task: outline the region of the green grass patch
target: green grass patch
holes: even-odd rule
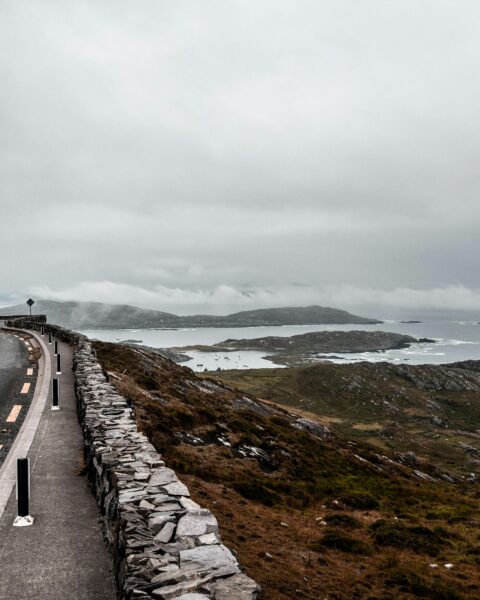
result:
[[[326,533],[321,539],[313,541],[309,545],[310,549],[319,552],[323,551],[326,548],[352,554],[365,555],[371,555],[373,551],[372,547],[363,541],[346,535],[342,532],[336,531],[332,531]]]
[[[328,525],[348,529],[356,529],[362,526],[360,521],[354,517],[348,514],[340,513],[330,514],[324,518]]]
[[[450,543],[434,531],[424,526],[416,526],[410,527],[398,522],[385,520],[381,519],[370,526],[375,543],[381,546],[387,546],[410,550],[416,553],[425,553],[435,557],[441,550]]]
[[[417,597],[439,600],[460,600],[464,597],[461,596],[450,586],[438,581],[429,581],[415,572],[408,571],[399,569],[388,576],[385,580],[385,584],[389,587],[399,587],[402,592],[411,594]]]

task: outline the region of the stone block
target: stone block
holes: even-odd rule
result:
[[[177,539],[184,537],[188,537],[192,536],[196,537],[211,533],[218,533],[218,524],[216,519],[210,511],[206,510],[199,510],[201,511],[189,512],[179,519],[176,535]]]

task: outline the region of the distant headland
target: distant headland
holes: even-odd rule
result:
[[[317,306],[272,308],[243,311],[227,315],[195,315],[181,316],[161,311],[120,304],[109,304],[94,302],[38,300],[34,306],[37,311],[46,314],[49,321],[67,327],[78,329],[87,329],[106,328],[110,329],[139,328],[230,327],[334,324],[380,324],[380,320],[362,317],[336,308]],[[0,314],[27,314],[27,308],[24,304],[0,309]]]

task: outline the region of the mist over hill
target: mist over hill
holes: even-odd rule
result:
[[[319,306],[274,308],[243,311],[228,315],[197,315],[181,316],[161,311],[120,304],[109,304],[94,302],[87,302],[38,300],[33,307],[34,313],[47,315],[48,321],[63,326],[78,329],[110,328],[114,329],[127,328],[166,328],[189,327],[232,327],[321,324],[374,324],[382,321],[357,316],[340,309]],[[0,309],[0,316],[12,314],[28,314],[28,306],[21,304]]]

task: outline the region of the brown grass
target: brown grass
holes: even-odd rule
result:
[[[412,479],[408,468],[382,465],[381,471],[368,448],[337,439],[329,441],[295,429],[288,411],[268,417],[243,409],[235,408],[237,400],[246,395],[231,388],[202,389],[202,381],[190,371],[157,356],[116,345],[97,343],[96,349],[103,366],[119,376],[111,381],[134,405],[139,426],[187,485],[196,501],[212,510],[219,520],[222,540],[237,553],[247,573],[263,586],[263,600],[321,600],[437,598],[441,600],[471,599],[480,597],[477,548],[480,534],[480,521],[476,520],[480,506],[480,495],[471,487],[426,483]],[[270,457],[271,464],[265,465],[255,458],[243,458],[234,451],[242,442],[258,447]],[[410,545],[416,534],[435,539],[436,556]],[[382,535],[398,522],[408,529],[393,530],[393,545],[371,527],[382,519],[386,522]],[[197,445],[186,440],[187,434],[203,440]],[[442,566],[447,561],[455,564],[450,572]],[[231,447],[218,443],[219,436],[229,441]],[[429,566],[433,561],[441,565],[437,570]]]

